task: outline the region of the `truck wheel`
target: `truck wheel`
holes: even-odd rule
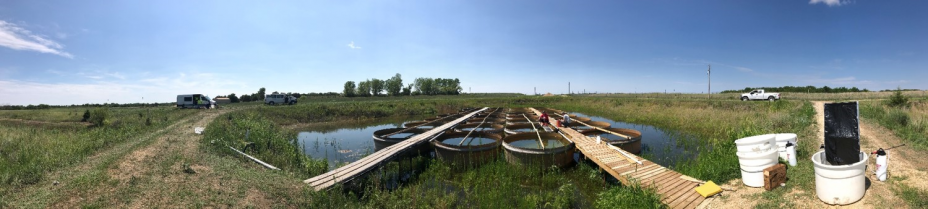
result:
[[[748,101],[749,100],[748,97],[742,97],[741,100],[744,101]]]
[[[293,105],[296,103],[292,101],[288,103],[290,104],[288,105]]]
[[[267,104],[271,105],[275,105],[275,102],[272,101]]]
[[[769,98],[768,96],[768,100],[771,102],[774,102],[775,101],[775,97],[771,96]]]

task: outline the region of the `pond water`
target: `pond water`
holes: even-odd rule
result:
[[[489,138],[481,137],[475,137],[471,136],[466,139],[468,140],[463,142],[463,145],[479,146],[478,145],[490,144],[495,142],[497,141]],[[454,137],[452,138],[444,139],[441,143],[458,146],[457,145],[463,140],[464,140],[464,137]]]
[[[680,161],[686,159],[694,158],[698,153],[696,149],[687,149],[687,144],[697,140],[689,136],[671,131],[666,131],[662,129],[651,126],[616,121],[601,117],[575,112],[570,112],[570,114],[575,114],[581,117],[587,117],[592,119],[592,121],[601,121],[610,123],[612,128],[624,128],[636,130],[642,132],[642,151],[639,155],[645,158],[663,166],[673,166]],[[610,139],[615,137],[610,135]]]
[[[539,144],[539,140],[535,139],[527,139],[525,140],[521,140],[510,142],[509,144],[516,147],[534,149],[542,149],[542,148]],[[544,139],[545,147],[546,148],[550,149],[551,148],[562,147],[566,145],[561,140],[555,139]]]
[[[417,121],[422,118],[387,118],[372,121],[368,121],[361,123],[348,123],[343,125],[331,127],[304,128],[299,132],[297,140],[304,151],[304,153],[315,159],[327,159],[328,161],[330,170],[338,167],[340,163],[353,162],[365,156],[374,152],[373,132],[378,130],[392,128],[401,128],[405,122]],[[400,133],[391,136],[390,138],[405,138],[411,136],[411,133]]]

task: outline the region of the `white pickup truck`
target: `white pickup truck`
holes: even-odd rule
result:
[[[780,99],[780,93],[767,93],[762,89],[755,89],[749,93],[745,93],[741,95],[741,101],[758,100],[768,100],[772,102]]]

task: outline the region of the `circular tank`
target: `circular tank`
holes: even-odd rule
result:
[[[595,129],[579,123],[573,122],[572,122],[569,127],[581,132],[587,130],[592,130]],[[606,122],[596,121],[589,121],[587,122],[583,122],[588,125],[600,128],[608,128],[612,125]]]
[[[456,132],[469,132],[472,130],[476,129],[475,133],[476,132],[480,132],[497,133],[503,132],[504,126],[500,124],[494,124],[490,123],[490,124],[485,123],[481,125],[479,122],[477,123],[471,123],[459,125],[453,130]],[[479,127],[477,126],[480,125]]]
[[[504,138],[502,144],[505,149],[505,155],[507,162],[512,164],[531,165],[536,165],[546,167],[554,166],[561,167],[569,166],[574,162],[573,159],[575,144],[563,138],[560,134],[554,133],[521,133],[510,135]],[[539,135],[545,143],[544,150],[539,144]]]
[[[413,129],[400,133],[385,137],[382,136],[384,135],[404,130],[406,128],[392,128],[388,129],[384,129],[373,132],[373,137],[375,144],[375,150],[380,150],[397,143],[410,138],[415,135],[423,133],[428,130],[422,129]],[[419,153],[423,153],[420,151],[428,151],[428,144],[424,143],[415,149]]]
[[[471,124],[475,123],[478,124],[482,122],[494,124],[505,124],[506,122],[506,120],[505,119],[495,118],[491,118],[484,120],[484,118],[473,118],[475,119],[470,119],[466,121],[467,124]]]
[[[600,136],[603,140],[612,145],[620,148],[628,152],[635,154],[639,154],[641,151],[641,132],[636,130],[631,129],[619,128],[605,128],[608,130],[617,133],[625,135],[632,138],[629,139],[609,133],[601,131],[596,129],[586,130],[581,132],[582,134],[587,136],[592,137]]]
[[[529,133],[533,133],[536,131],[533,129],[538,129],[539,131],[544,132],[544,130],[538,124],[534,124],[533,128],[533,124],[525,123],[519,123],[517,124],[507,125],[504,129],[505,133],[508,134]]]
[[[417,128],[422,129],[431,129],[442,124],[441,122],[421,121],[414,121],[412,122],[408,122],[403,125],[404,128],[409,128],[413,127],[418,126]],[[425,123],[429,123],[430,124],[425,124]]]
[[[500,135],[492,133],[473,132],[468,136],[468,132],[459,132],[455,133],[446,133],[431,142],[435,150],[436,157],[446,162],[450,162],[459,165],[465,165],[469,166],[478,165],[494,160],[498,156],[500,143],[502,139]],[[463,139],[464,141],[462,145],[460,145]],[[466,135],[467,139],[464,138]]]

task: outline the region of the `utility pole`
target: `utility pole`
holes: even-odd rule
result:
[[[537,87],[534,87],[534,94],[537,95]]]
[[[708,90],[707,99],[711,99],[711,67],[711,63],[710,65],[709,63],[707,72],[708,84]]]
[[[571,85],[569,81],[568,83],[568,94],[572,94],[571,89]]]

